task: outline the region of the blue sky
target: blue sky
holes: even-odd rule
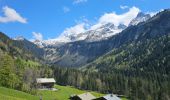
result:
[[[0,0],[0,31],[6,33],[9,37],[23,36],[28,39],[38,39],[36,38],[45,39],[49,39],[58,37],[60,34],[70,32],[70,28],[72,33],[75,29],[75,25],[80,25],[76,27],[76,29],[81,32],[85,31],[86,29],[99,23],[104,20],[108,20],[104,17],[103,19],[103,16],[107,15],[111,16],[115,14],[120,15],[129,12],[131,8],[135,7],[138,10],[149,13],[154,12],[160,11],[161,9],[170,8],[170,0]],[[6,15],[4,14],[7,13]]]

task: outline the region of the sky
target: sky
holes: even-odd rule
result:
[[[90,29],[94,29],[105,23],[110,22],[114,23],[115,25],[122,24],[128,25],[129,21],[136,16],[138,12],[141,12],[153,14],[164,9],[170,8],[170,0],[0,0],[0,31],[6,34],[10,37],[13,38],[18,36],[22,36],[29,40],[36,40],[34,39],[43,40],[54,39],[64,34],[68,34],[72,33],[77,34],[81,32],[85,32],[85,31]]]

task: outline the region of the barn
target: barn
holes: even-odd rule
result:
[[[79,95],[75,95],[70,97],[70,100],[92,100],[96,98],[96,97],[91,94],[92,93],[86,92],[88,93],[84,93]]]
[[[56,82],[54,78],[37,78],[36,81],[38,90],[39,89],[53,89],[54,86]]]

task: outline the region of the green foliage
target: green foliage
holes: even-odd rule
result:
[[[1,79],[0,84],[2,86],[6,86],[12,88],[14,88],[18,86],[19,81],[17,76],[14,70],[14,62],[12,58],[10,56],[6,55],[4,57],[0,59],[3,63],[1,64],[0,75],[0,81]]]
[[[19,58],[14,59],[6,53],[3,53],[1,50],[0,52],[0,82],[0,86],[2,86],[19,90],[23,91],[28,93],[35,94],[37,93],[35,79],[41,77],[51,77],[53,76],[53,72],[52,71],[49,67],[43,66],[36,62],[34,62],[30,60],[26,60]]]

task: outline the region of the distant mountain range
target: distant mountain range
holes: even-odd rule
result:
[[[125,29],[129,26],[133,25],[137,25],[138,23],[143,22],[147,20],[152,17],[148,14],[145,14],[141,12],[129,23],[129,25],[127,26],[123,24],[119,24],[121,25],[116,26],[112,23],[106,23],[102,25],[101,26],[94,29],[90,29],[83,33],[79,33],[79,34],[72,33],[64,34],[57,38],[57,39],[41,40],[43,41],[37,40],[35,40],[34,43],[39,46],[41,47],[53,45],[58,45],[60,44],[72,42],[84,40],[90,42],[98,41],[106,39],[114,35],[119,33]]]
[[[76,34],[77,35],[72,34],[68,36],[67,35],[62,38],[70,41],[68,43],[68,41],[63,43],[60,42],[55,40],[43,41],[44,42],[36,40],[34,43],[41,47],[44,47],[45,52],[46,52],[45,56],[44,56],[48,63],[52,63],[56,65],[70,67],[79,67],[88,63],[92,61],[98,57],[106,53],[111,50],[117,45],[119,44],[118,41],[114,41],[111,39],[115,37],[112,36],[116,36],[128,27],[122,24],[118,25],[120,26],[116,26],[110,22],[99,27],[94,30],[90,30],[84,33]],[[136,17],[136,18],[131,21],[129,25],[129,27],[134,26],[132,23],[139,24],[137,23],[143,22],[150,18],[150,15],[140,12]]]
[[[118,50],[124,46],[129,46],[132,44],[134,45],[141,44],[147,41],[152,41],[150,40],[155,39],[158,37],[162,38],[161,37],[165,35],[169,35],[170,31],[170,25],[169,27],[170,17],[170,12],[169,10],[165,10],[161,12],[152,17],[148,14],[139,13],[136,17],[136,18],[131,21],[128,26],[121,24],[118,26],[113,25],[115,24],[109,23],[105,24],[98,28],[94,30],[89,30],[84,33],[76,34],[72,34],[64,36],[65,37],[61,39],[66,39],[66,41],[64,42],[60,42],[56,40],[39,41],[39,40],[34,41],[34,43],[38,46],[33,46],[33,44],[26,40],[21,37],[16,38],[13,40],[20,42],[24,45],[25,49],[29,50],[34,54],[38,56],[38,58],[43,58],[46,63],[46,64],[50,64],[58,66],[67,67],[77,67],[86,66],[90,66],[92,65],[87,65],[111,51]],[[136,50],[135,47],[132,49]],[[97,67],[97,64],[93,64],[96,65]],[[126,49],[128,48],[123,48]]]

